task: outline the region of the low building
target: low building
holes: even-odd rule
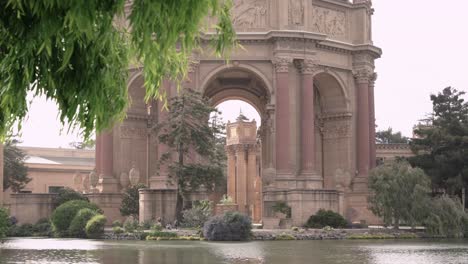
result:
[[[378,165],[393,160],[398,157],[409,157],[414,156],[414,154],[411,149],[409,144],[376,144],[376,155],[377,163]]]

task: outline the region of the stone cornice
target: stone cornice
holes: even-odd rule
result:
[[[320,121],[335,121],[344,120],[348,120],[352,117],[352,113],[350,112],[340,112],[336,113],[324,113],[319,116]]]
[[[411,150],[410,146],[409,144],[399,143],[397,144],[376,144],[376,149],[381,150]]]
[[[265,32],[241,32],[237,33],[237,38],[239,42],[243,43],[243,41],[273,42],[284,40],[294,40],[301,41],[308,40],[316,42],[317,48],[330,50],[345,53],[368,52],[374,56],[374,58],[379,58],[382,53],[381,49],[371,44],[353,44],[330,39],[324,34],[303,31],[283,30],[273,30]],[[207,42],[211,41],[212,37],[215,33],[210,32],[206,33],[202,33],[201,37],[203,41]]]

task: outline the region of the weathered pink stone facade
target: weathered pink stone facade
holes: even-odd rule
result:
[[[286,201],[292,208],[293,225],[301,225],[320,208],[330,209],[340,212],[352,221],[377,222],[375,218],[367,209],[367,179],[369,170],[375,165],[374,124],[374,60],[380,57],[382,51],[373,45],[371,30],[372,5],[370,0],[356,0],[352,3],[342,0],[235,0],[232,12],[233,21],[238,33],[238,39],[243,48],[234,51],[228,63],[212,54],[208,41],[212,32],[207,32],[204,38],[206,47],[201,51],[192,55],[188,77],[182,87],[196,89],[212,99],[214,105],[229,99],[241,99],[253,105],[261,115],[260,135],[262,146],[263,216],[272,217],[271,206],[278,201]],[[102,183],[109,182],[109,189],[114,191],[115,183],[109,176],[116,178],[123,172],[128,172],[133,165],[141,171],[141,182],[147,183],[153,189],[174,189],[167,182],[167,168],[158,169],[155,162],[165,149],[147,127],[167,117],[157,102],[145,103],[142,70],[139,66],[130,69],[129,90],[133,102],[123,123],[115,126],[112,133],[104,133],[98,141],[97,158],[98,173],[103,174]],[[176,95],[176,85],[168,81],[162,87],[171,96]]]

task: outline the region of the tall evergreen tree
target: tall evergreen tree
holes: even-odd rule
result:
[[[376,143],[381,144],[405,144],[409,143],[409,138],[404,136],[403,136],[401,132],[393,132],[393,128],[388,128],[387,130],[383,130],[376,132]]]
[[[433,187],[443,189],[447,191],[451,194],[459,194],[463,188],[468,187],[468,103],[464,101],[463,97],[464,93],[450,87],[448,87],[436,95],[431,95],[431,99],[433,106],[433,112],[431,116],[428,120],[428,124],[416,126],[414,133],[417,137],[411,141],[412,150],[418,155],[409,159],[412,165],[422,168],[432,179]]]
[[[216,108],[211,106],[207,98],[203,98],[200,94],[190,89],[184,89],[178,96],[170,99],[167,119],[158,124],[155,128],[158,134],[159,142],[169,146],[169,151],[161,156],[159,163],[168,165],[172,183],[177,184],[178,189],[177,193],[176,216],[178,220],[181,220],[184,201],[189,193],[203,186],[209,191],[213,190],[217,183],[223,180],[225,152],[216,146],[220,144],[217,135],[222,133],[224,126],[221,122],[209,122],[210,113],[217,112]]]
[[[31,179],[27,177],[27,168],[24,163],[26,155],[23,151],[16,146],[17,141],[13,139],[5,141],[4,150],[4,190],[11,188],[15,192],[17,192],[24,188],[31,180]]]

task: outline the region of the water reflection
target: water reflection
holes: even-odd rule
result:
[[[202,263],[210,264],[219,263],[232,264],[236,263],[255,264],[265,263],[280,264],[348,264],[352,263],[375,264],[411,264],[468,263],[468,244],[464,241],[329,241],[288,241],[266,242],[230,243],[218,243],[183,241],[138,242],[132,241],[107,241],[47,239],[13,239],[0,246],[0,263],[100,263],[119,264],[136,263],[140,264],[159,263],[181,264]]]

